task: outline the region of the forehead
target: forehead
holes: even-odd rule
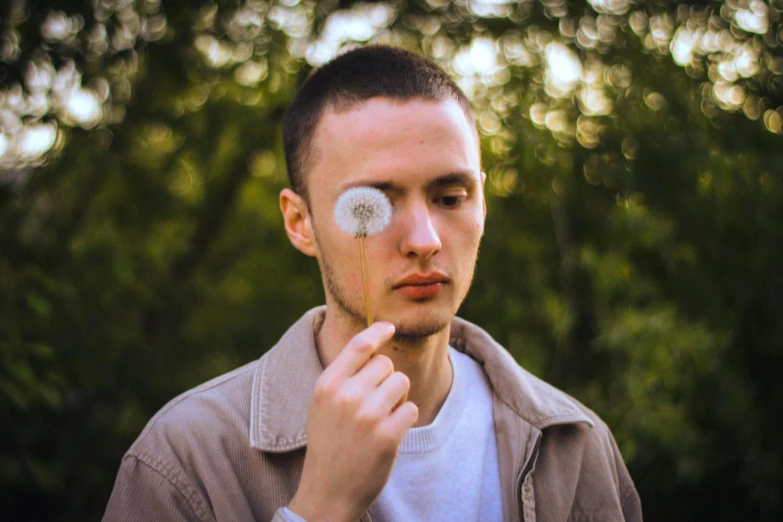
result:
[[[314,190],[334,192],[366,179],[369,184],[387,181],[405,185],[427,184],[432,178],[458,172],[469,172],[479,176],[480,166],[477,138],[474,124],[467,118],[460,105],[454,99],[438,100],[416,99],[402,102],[383,98],[376,98],[345,110],[327,109],[318,123],[311,145],[312,154],[308,176],[308,186]]]

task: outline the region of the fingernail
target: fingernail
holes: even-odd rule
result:
[[[388,333],[392,333],[396,330],[395,325],[389,322],[381,322],[378,324],[382,324]]]

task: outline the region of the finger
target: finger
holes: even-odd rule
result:
[[[413,427],[418,419],[419,413],[418,407],[412,401],[406,401],[396,408],[384,422],[383,429],[386,430],[400,441],[412,426]]]
[[[393,324],[386,322],[379,322],[372,325],[352,338],[333,362],[328,367],[325,372],[332,373],[336,376],[345,378],[353,376],[367,362],[383,343],[392,338],[395,329]]]
[[[352,384],[362,390],[372,391],[376,388],[388,377],[394,373],[394,365],[390,358],[383,355],[375,355],[351,378]]]
[[[384,412],[389,413],[405,402],[410,385],[409,378],[401,372],[394,372],[383,381],[367,398],[368,405],[372,408]]]

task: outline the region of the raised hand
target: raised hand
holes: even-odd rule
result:
[[[408,429],[413,426],[419,415],[415,404],[406,400],[410,382],[403,373],[394,371],[392,360],[383,355],[372,356],[380,346],[391,338],[394,332],[394,325],[379,321],[353,337],[338,356],[325,370],[317,381],[310,408],[308,427],[308,443],[302,477],[297,491],[288,508],[309,522],[328,521],[357,521],[379,494],[388,480],[402,440]]]

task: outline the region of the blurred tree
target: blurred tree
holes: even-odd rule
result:
[[[276,195],[286,182],[278,131],[284,109],[307,72],[353,42],[390,42],[420,50],[451,71],[474,101],[488,181],[489,218],[476,281],[461,314],[485,327],[525,366],[592,406],[612,427],[640,491],[647,520],[778,520],[782,511],[783,381],[783,337],[774,320],[783,315],[783,156],[782,1],[680,2],[613,0],[351,2],[103,0],[96,2],[13,0],[0,7],[0,414],[0,499],[9,520],[99,518],[123,453],[160,405],[191,386],[260,356],[303,310],[324,300],[316,265],[290,248],[280,226]]]

